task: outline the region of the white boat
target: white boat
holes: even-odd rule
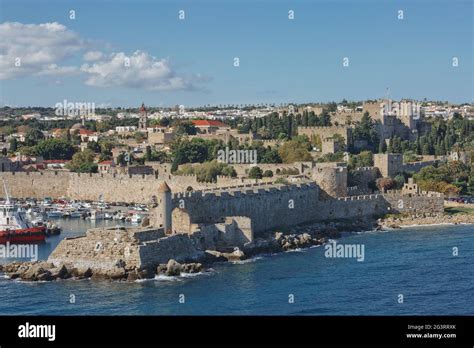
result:
[[[46,212],[48,218],[58,218],[63,217],[64,214],[63,211],[59,210],[51,210]]]

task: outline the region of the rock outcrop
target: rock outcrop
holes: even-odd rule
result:
[[[175,260],[171,258],[166,265],[162,264],[158,265],[156,272],[158,275],[162,274],[168,276],[179,276],[183,273],[198,273],[202,271],[203,267],[201,263],[190,263],[180,264]]]

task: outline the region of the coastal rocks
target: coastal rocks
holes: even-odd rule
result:
[[[242,251],[237,247],[236,247],[232,253],[222,253],[222,256],[228,260],[226,261],[231,261],[229,262],[236,261],[240,261],[246,259],[246,256],[244,252]]]
[[[166,274],[167,270],[167,265],[165,264],[160,264],[157,266],[156,273],[156,274],[160,275],[161,274]]]
[[[181,272],[181,264],[180,264],[176,261],[172,259],[168,261],[167,266],[166,275],[171,276],[179,276]]]
[[[72,278],[79,279],[90,278],[92,275],[92,270],[89,268],[82,270],[75,268],[70,270],[64,265],[60,265],[59,267],[55,267],[52,263],[44,262],[45,261],[40,262],[13,263],[5,266],[2,270],[12,279],[20,278],[21,280],[34,281],[50,281],[58,279],[65,279]]]
[[[105,277],[111,280],[118,280],[125,279],[127,274],[124,268],[122,267],[115,267],[108,270],[104,273]]]
[[[171,258],[166,265],[162,264],[158,265],[156,272],[158,275],[162,274],[168,276],[179,276],[183,273],[200,273],[203,269],[203,265],[200,263],[189,263],[181,264]]]
[[[202,271],[203,269],[203,267],[201,263],[190,263],[182,265],[182,272],[185,273],[198,273]]]
[[[210,264],[216,262],[224,262],[228,260],[223,256],[221,252],[214,250],[206,250],[202,260],[205,264]]]
[[[302,248],[306,248],[314,245],[318,245],[323,244],[324,240],[314,237],[310,234],[305,232],[306,233],[299,234],[283,235],[280,233],[275,234],[275,241],[277,241],[282,251],[287,251]]]
[[[71,276],[65,265],[62,265],[59,267],[51,269],[51,274],[54,279],[58,279],[56,278],[62,279],[66,279],[70,277]]]
[[[51,272],[49,271],[45,271],[45,272],[38,275],[37,278],[38,281],[50,281],[54,279]]]
[[[53,265],[49,263],[45,262],[32,262],[28,263],[25,263],[17,268],[12,274],[8,274],[12,279],[20,278],[24,280],[36,281],[41,280],[52,280],[52,276],[49,270]]]
[[[154,270],[150,269],[130,269],[126,274],[126,280],[130,282],[131,281],[141,280],[146,279],[150,279],[154,278],[155,274]]]

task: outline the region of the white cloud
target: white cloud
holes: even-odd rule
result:
[[[145,52],[137,51],[130,55],[120,52],[107,55],[100,51],[93,50],[91,41],[82,38],[76,33],[59,23],[25,24],[14,22],[0,23],[0,80],[20,78],[26,76],[38,76],[56,79],[61,76],[74,75],[84,75],[86,85],[100,87],[109,87],[118,86],[160,91],[173,90],[189,90],[194,88],[193,83],[205,82],[206,78],[199,75],[179,75],[172,67],[167,59],[158,59]],[[85,63],[81,66],[64,65],[64,61],[70,58],[80,59],[81,55]],[[19,60],[20,66],[15,65]]]
[[[136,51],[132,55],[128,56],[123,52],[111,54],[107,59],[91,64],[85,64],[81,67],[81,71],[87,74],[86,84],[91,86],[102,87],[123,86],[131,88],[141,88],[149,90],[178,90],[189,89],[193,88],[191,79],[177,76],[166,59],[158,59],[144,52]]]
[[[59,67],[57,63],[76,54],[87,46],[86,42],[78,35],[63,25],[58,23],[30,24],[24,24],[16,22],[8,22],[0,24],[0,37],[2,38],[0,42],[0,79],[7,79],[36,74],[44,75],[53,74],[63,74],[68,71],[72,71],[71,67]],[[19,66],[14,65],[19,62]]]
[[[55,64],[49,64],[51,65],[44,66],[42,70],[36,74],[39,76],[61,76],[70,75],[79,72],[79,71],[78,67],[72,66],[63,66],[61,67]]]
[[[98,51],[89,51],[84,54],[83,59],[86,61],[96,61],[100,59],[104,56],[102,52]]]

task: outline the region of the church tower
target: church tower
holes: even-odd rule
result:
[[[139,111],[139,116],[138,131],[145,132],[147,131],[147,111],[143,102]]]

